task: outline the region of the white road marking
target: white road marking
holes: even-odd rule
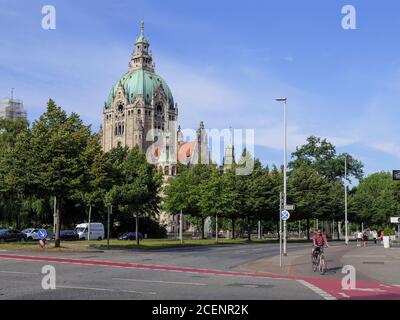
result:
[[[83,290],[103,291],[112,292],[117,292],[132,293],[147,294],[154,295],[157,293],[155,292],[146,292],[122,290],[118,290],[107,288],[100,288],[86,287],[68,286],[63,286],[57,285],[56,288],[72,289]]]
[[[200,286],[207,286],[207,284],[203,283],[184,282],[174,282],[170,281],[152,280],[134,279],[115,278],[112,278],[112,280],[123,281],[142,282],[158,283],[171,284],[187,285]]]
[[[16,274],[20,274],[33,275],[39,275],[39,273],[25,272],[9,271],[0,271],[0,273]]]
[[[386,290],[384,290],[377,288],[353,288],[351,289],[346,289],[344,290],[355,291],[372,292],[386,292]]]
[[[350,298],[350,296],[342,292],[339,292],[339,294],[346,298]]]
[[[326,300],[337,300],[337,298],[333,296],[321,289],[308,282],[304,280],[295,280],[298,282],[302,284],[325,299]]]

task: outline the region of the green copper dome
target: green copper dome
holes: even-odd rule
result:
[[[110,108],[112,106],[113,98],[116,96],[119,84],[121,81],[122,86],[125,90],[125,92],[128,96],[128,102],[132,103],[137,95],[142,95],[144,99],[146,104],[150,104],[153,96],[160,86],[163,92],[168,99],[169,108],[174,109],[174,102],[172,94],[166,82],[159,76],[152,72],[142,69],[138,69],[127,73],[119,80],[115,84],[110,92],[106,106],[106,108]]]

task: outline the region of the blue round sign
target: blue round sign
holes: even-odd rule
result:
[[[290,214],[289,212],[285,210],[286,211],[282,211],[281,214],[281,219],[284,220],[288,220],[290,218]]]
[[[47,236],[47,231],[44,229],[39,229],[37,233],[37,234],[40,238],[41,239],[45,239]]]

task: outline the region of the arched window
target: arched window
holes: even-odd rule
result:
[[[118,135],[121,135],[122,133],[122,128],[120,124],[118,127]]]
[[[169,175],[169,166],[166,166],[164,169],[164,173],[165,175]]]
[[[115,130],[115,135],[118,135],[118,129],[116,125]]]
[[[162,107],[163,106],[159,105],[157,107],[157,113],[161,114],[162,112]]]
[[[141,110],[139,108],[137,112],[140,116],[141,113]]]
[[[118,108],[118,112],[123,112],[124,106],[121,102],[120,105],[119,103],[117,110]]]

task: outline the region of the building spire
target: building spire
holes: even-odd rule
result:
[[[141,30],[141,36],[144,36],[144,20],[141,20],[140,26]]]

